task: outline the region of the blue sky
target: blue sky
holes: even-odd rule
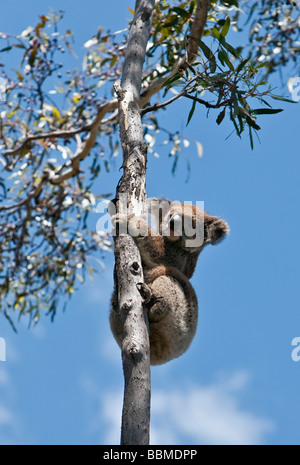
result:
[[[204,150],[203,158],[199,158],[193,143],[187,150],[192,168],[190,178],[186,183],[186,162],[183,154],[174,177],[171,173],[172,162],[163,147],[159,148],[160,158],[149,157],[147,187],[149,196],[164,197],[176,200],[204,200],[207,212],[227,219],[231,229],[230,236],[219,246],[205,248],[192,279],[199,301],[199,324],[196,336],[189,351],[177,360],[152,369],[152,399],[151,444],[300,444],[298,419],[300,414],[299,396],[300,364],[291,359],[292,339],[300,336],[299,293],[299,267],[300,193],[299,106],[276,101],[274,107],[286,109],[273,117],[260,116],[262,132],[252,152],[246,134],[242,141],[233,135],[226,140],[232,129],[228,121],[217,127],[214,114],[207,119],[204,111],[200,112],[185,129],[186,117],[190,104],[177,102],[164,116],[166,126],[202,143]],[[109,255],[105,259],[106,269],[76,294],[64,313],[57,314],[54,324],[45,316],[35,329],[28,329],[26,320],[19,322],[18,334],[13,333],[5,318],[0,318],[0,336],[6,339],[7,362],[0,362],[0,444],[119,444],[123,382],[120,352],[110,333],[108,318],[112,279],[113,256]],[[93,0],[77,3],[65,0],[23,2],[16,0],[2,5],[0,30],[18,34],[50,8],[66,10],[64,25],[75,33],[77,51],[96,32],[99,24],[115,30],[126,27],[126,19],[130,17],[127,7],[134,7],[134,1],[115,0],[106,3]],[[121,158],[110,174],[102,174],[94,193],[113,192],[120,175]],[[277,91],[288,95],[287,87]],[[95,229],[98,217],[94,214]]]

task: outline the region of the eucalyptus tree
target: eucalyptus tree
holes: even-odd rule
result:
[[[53,318],[60,304],[73,294],[77,282],[84,282],[87,273],[92,274],[113,242],[106,231],[96,231],[89,228],[88,217],[102,197],[95,194],[94,182],[109,172],[111,161],[123,147],[123,174],[115,195],[127,194],[128,207],[134,214],[146,197],[145,187],[147,150],[156,153],[155,142],[159,138],[168,146],[174,170],[182,149],[188,142],[178,131],[174,133],[160,122],[160,114],[178,99],[190,101],[190,108],[186,115],[187,125],[198,111],[206,111],[220,125],[226,117],[232,122],[233,131],[240,137],[246,132],[252,148],[254,143],[253,135],[261,129],[261,115],[271,115],[282,110],[271,106],[272,100],[290,100],[274,94],[269,82],[269,75],[276,72],[300,74],[297,60],[299,52],[299,2],[262,0],[254,2],[214,0],[137,0],[130,22],[123,31],[111,32],[100,27],[84,45],[85,51],[82,63],[69,70],[68,64],[75,56],[72,30],[59,31],[63,12],[46,12],[40,16],[36,25],[29,27],[15,36],[6,31],[0,33],[0,296],[1,313],[16,327],[16,316],[29,315],[32,322],[37,323],[44,312]],[[149,342],[147,331],[147,315],[136,285],[143,277],[139,254],[130,236],[115,238],[115,277],[119,292],[119,303],[124,323],[123,359],[125,378],[125,399],[123,417],[122,442],[144,444],[149,442],[150,385]],[[16,63],[13,68],[7,65],[8,58]],[[197,150],[201,155],[201,144],[197,141]]]

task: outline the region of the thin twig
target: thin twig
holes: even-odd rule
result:
[[[89,131],[89,134],[77,151],[73,158],[62,165],[52,172],[48,171],[47,181],[55,185],[60,184],[79,173],[81,161],[87,157],[94,146],[97,138],[99,125],[109,122],[117,116],[115,111],[108,120],[102,121],[104,117],[107,113],[117,109],[118,105],[117,99],[113,99],[99,107],[97,114],[91,122],[79,128],[67,130],[61,130],[27,136],[19,146],[2,152],[3,157],[13,156],[22,153],[25,148],[29,147],[33,141],[45,139],[68,138],[74,137],[78,134]],[[207,14],[210,4],[209,0],[198,0],[195,16],[191,30],[190,38],[196,39],[188,41],[187,48],[185,56],[176,63],[173,69],[168,75],[158,79],[152,84],[143,90],[140,97],[140,108],[143,108],[150,100],[153,95],[159,92],[163,85],[181,69],[186,69],[196,59],[197,40],[201,38],[207,17]],[[198,101],[209,108],[219,108],[212,106],[206,102],[199,99]],[[154,105],[153,111],[169,104],[165,102],[164,104]],[[142,114],[152,111],[150,107],[143,110]],[[172,102],[180,97],[177,95]],[[185,95],[189,98],[192,96]],[[14,207],[7,207],[10,209]]]
[[[142,91],[141,96],[140,105],[142,109],[154,94],[158,93],[167,81],[173,77],[179,70],[184,70],[195,61],[197,54],[197,41],[201,39],[206,22],[208,13],[210,6],[210,0],[198,0],[196,9],[195,18],[191,30],[190,38],[195,39],[187,41],[187,48],[184,57],[178,60],[175,64],[172,71],[165,76],[159,78]]]
[[[101,121],[105,114],[117,108],[118,104],[116,98],[100,106],[97,113],[92,122],[75,129],[63,130],[52,131],[44,133],[36,134],[28,136],[24,139],[22,143],[13,149],[3,151],[2,155],[6,157],[16,155],[22,153],[23,150],[29,146],[30,146],[31,142],[38,140],[50,139],[63,138],[70,138],[80,133],[91,131],[94,127],[99,125]]]
[[[181,92],[176,95],[165,102],[155,104],[152,106],[150,106],[141,110],[141,114],[142,116],[147,113],[152,111],[156,111],[172,103],[177,100],[183,96],[185,96],[187,87],[191,85],[198,77],[198,75],[196,75],[196,76],[187,82]]]
[[[155,104],[151,106],[145,108],[141,110],[141,114],[142,116],[149,112],[156,111],[162,108],[163,108],[177,100],[183,96],[184,96],[185,92],[186,91],[182,91],[176,95],[168,100],[164,102]]]
[[[217,104],[212,104],[202,99],[187,93],[188,92],[185,92],[184,97],[188,98],[197,102],[203,105],[207,108],[212,109],[217,109],[227,105],[230,101],[230,99],[224,100]]]
[[[115,99],[104,105],[98,113],[94,120],[89,134],[84,141],[77,150],[72,160],[68,160],[65,164],[58,168],[50,175],[49,180],[52,184],[60,184],[65,181],[78,174],[80,170],[80,165],[81,161],[85,159],[89,154],[91,150],[95,145],[98,134],[99,126],[104,116],[109,112],[113,110],[117,107],[117,100]],[[64,169],[69,167],[71,163],[71,167],[62,174],[60,174]]]

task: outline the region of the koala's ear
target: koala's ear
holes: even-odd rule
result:
[[[204,239],[205,243],[218,244],[229,232],[229,228],[226,222],[220,218],[211,216],[209,215],[205,215],[204,224]]]

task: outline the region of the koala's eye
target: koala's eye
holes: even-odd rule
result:
[[[171,231],[175,231],[174,230],[178,231],[178,232],[182,230],[182,218],[181,216],[177,214],[172,217],[169,223]]]

